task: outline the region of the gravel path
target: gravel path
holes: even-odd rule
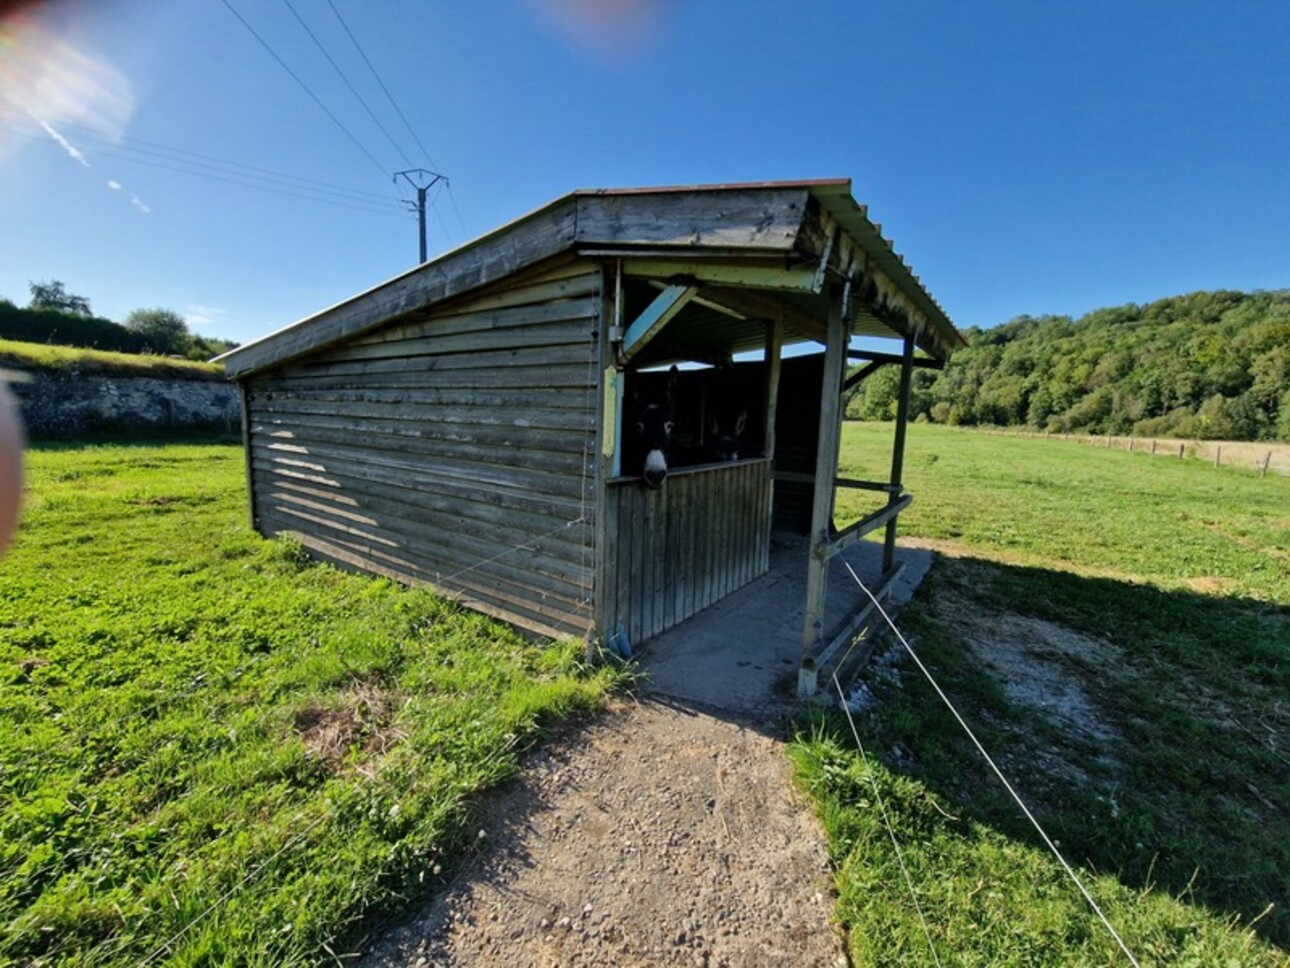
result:
[[[653,700],[618,704],[586,728],[541,747],[530,759],[522,775],[487,805],[482,825],[485,849],[464,869],[451,888],[408,923],[382,938],[362,963],[367,966],[497,965],[532,966],[845,966],[847,962],[830,920],[834,901],[823,834],[803,797],[791,785],[791,768],[780,741],[735,722]]]

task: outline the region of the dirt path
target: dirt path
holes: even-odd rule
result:
[[[513,785],[489,803],[482,825],[487,848],[465,868],[453,887],[415,919],[383,939],[362,964],[370,966],[495,965],[518,966],[843,966],[847,963],[830,922],[833,900],[823,833],[790,778],[791,767],[778,740],[734,722],[649,699],[619,704],[587,728],[537,751]]]

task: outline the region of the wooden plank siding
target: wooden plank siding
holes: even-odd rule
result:
[[[582,262],[512,280],[447,309],[395,322],[245,379],[251,486],[257,523],[264,534],[292,533],[317,557],[412,584],[428,583],[470,606],[542,635],[581,634],[591,620],[592,518],[601,285],[599,267]]]
[[[606,550],[613,601],[604,606],[608,632],[623,626],[632,644],[643,642],[688,618],[769,570],[769,536],[768,517],[771,492],[770,460],[760,459],[673,473],[660,489],[651,489],[636,481],[615,482],[607,490],[606,514],[617,516],[619,541]]]

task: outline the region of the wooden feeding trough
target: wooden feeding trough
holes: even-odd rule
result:
[[[467,605],[537,634],[640,644],[766,572],[773,529],[810,534],[801,691],[814,689],[814,669],[863,624],[864,606],[826,631],[823,621],[825,580],[830,558],[867,534],[885,527],[884,591],[897,575],[892,555],[897,517],[912,499],[901,487],[901,465],[912,368],[941,365],[962,341],[952,324],[852,198],[849,180],[576,192],[358,296],[222,356],[242,392],[252,523],[265,535],[290,532],[319,558],[412,583],[429,583]],[[901,367],[900,404],[889,475],[882,481],[839,480],[836,469],[843,393],[885,364]],[[656,488],[642,479],[649,446],[640,439],[649,406],[667,405],[666,479]],[[874,512],[840,530],[833,526],[835,486],[868,489],[879,498]],[[893,352],[856,350],[855,337],[888,338]]]

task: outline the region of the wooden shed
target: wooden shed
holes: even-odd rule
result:
[[[894,578],[895,519],[911,499],[900,484],[910,373],[916,365],[941,365],[962,340],[952,325],[841,180],[577,192],[355,297],[222,356],[243,394],[252,522],[265,535],[290,532],[318,557],[409,583],[429,583],[461,602],[534,633],[640,643],[705,608],[767,570],[773,528],[810,534],[802,685],[827,651],[856,633],[862,617],[823,627],[824,580],[831,557],[866,534],[886,527],[885,588]],[[881,482],[837,479],[842,393],[884,364],[901,367],[901,405],[889,473]],[[675,428],[670,473],[660,488],[646,487],[633,452],[634,406],[670,393]],[[835,486],[871,489],[879,503],[872,513],[840,530],[832,523]],[[854,337],[888,337],[892,352],[856,350]],[[737,438],[737,454],[713,449],[722,435]]]

